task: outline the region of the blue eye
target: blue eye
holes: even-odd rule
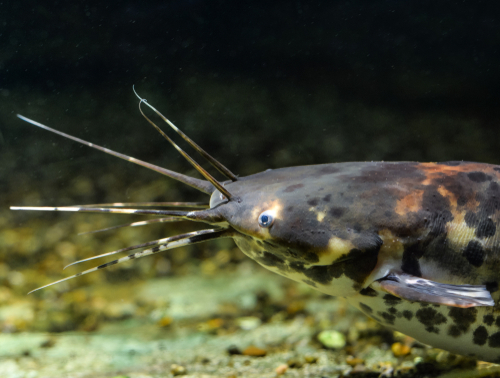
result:
[[[273,212],[271,211],[265,211],[259,215],[258,222],[261,227],[266,228],[270,227],[273,224],[274,220]]]

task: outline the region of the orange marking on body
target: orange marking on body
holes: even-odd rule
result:
[[[452,213],[453,212],[456,210],[458,204],[457,203],[457,196],[448,190],[443,186],[439,186],[438,189],[438,191],[443,197],[448,199],[450,203]]]
[[[441,177],[445,175],[455,174],[459,172],[483,172],[489,175],[495,176],[500,179],[500,172],[494,170],[494,168],[498,168],[498,166],[489,164],[481,163],[469,162],[471,163],[464,163],[460,165],[456,166],[452,166],[444,165],[436,163],[422,163],[418,164],[418,168],[422,170],[427,176],[427,180],[431,181],[430,180]]]
[[[423,193],[425,192],[422,190],[415,190],[410,193],[404,197],[397,201],[397,206],[396,204],[395,212],[399,215],[406,215],[407,213],[419,211],[422,207]]]

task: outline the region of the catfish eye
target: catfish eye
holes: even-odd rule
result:
[[[268,228],[273,224],[274,220],[274,216],[272,211],[267,210],[260,214],[258,220],[259,225],[264,228]]]

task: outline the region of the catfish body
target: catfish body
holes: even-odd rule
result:
[[[500,250],[497,231],[500,209],[500,166],[463,162],[433,163],[391,162],[344,163],[286,168],[261,172],[225,186],[243,201],[221,205],[221,212],[238,234],[233,238],[242,251],[265,267],[279,274],[304,283],[328,294],[341,296],[379,322],[434,346],[489,361],[500,361],[500,315],[498,311],[500,268]],[[383,289],[378,284],[391,274],[402,274],[443,284],[456,285],[457,290],[464,285],[484,286],[494,300],[495,306],[456,306],[446,298],[455,287],[441,291],[427,303],[426,297],[404,296]],[[267,209],[275,209],[275,223],[263,233],[254,219]]]

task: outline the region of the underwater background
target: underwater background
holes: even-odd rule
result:
[[[326,296],[264,270],[228,241],[210,242],[176,250],[87,275],[27,296],[34,288],[96,265],[92,262],[62,270],[65,265],[85,257],[201,228],[185,222],[134,228],[87,235],[77,234],[147,218],[117,215],[11,212],[9,205],[42,206],[145,201],[207,201],[208,197],[168,178],[39,129],[17,119],[18,113],[80,138],[184,174],[199,177],[193,168],[141,117],[133,88],[235,174],[244,176],[270,168],[349,161],[433,161],[468,160],[499,164],[500,22],[495,1],[210,1],[206,0],[136,1],[94,2],[3,1],[0,5],[0,377],[9,377],[215,377],[377,377],[381,374],[409,377],[468,376],[494,367],[424,346],[403,335],[386,330],[339,299]],[[163,129],[191,154],[191,149],[166,127]]]

